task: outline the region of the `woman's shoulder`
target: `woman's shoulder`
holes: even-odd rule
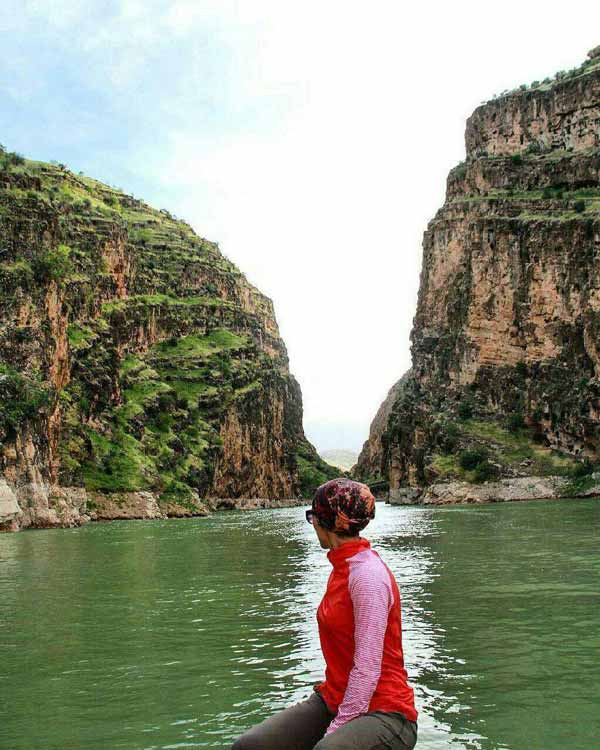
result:
[[[392,589],[393,574],[383,560],[375,550],[371,548],[367,548],[348,559],[349,569],[349,585],[372,588],[382,584],[387,588]]]
[[[348,583],[348,591],[356,609],[376,610],[384,613],[389,612],[393,605],[396,598],[394,592],[395,588],[389,573],[382,561],[374,556],[366,559],[362,564],[357,564],[350,568]]]

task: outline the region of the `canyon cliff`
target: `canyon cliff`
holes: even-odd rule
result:
[[[439,482],[474,484],[523,477],[564,477],[566,493],[582,489],[588,477],[590,483],[600,447],[600,52],[598,47],[579,68],[504,94],[477,108],[466,124],[466,160],[449,173],[445,203],[425,230],[418,304],[411,334],[412,368],[392,389],[374,421],[354,472],[359,479],[387,482],[391,496],[414,499],[421,491]]]
[[[30,161],[0,149],[0,530],[33,526],[77,525],[89,519],[202,515],[219,506],[236,507],[235,498],[247,498],[239,507],[254,507],[300,497],[333,474],[303,435],[300,387],[289,371],[285,345],[280,337],[272,305],[219,250],[217,245],[196,235],[188,224],[131,196],[59,165]]]

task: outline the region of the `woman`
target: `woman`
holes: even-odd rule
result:
[[[249,730],[234,743],[232,750],[378,750],[410,750],[416,745],[417,729],[413,690],[408,684],[403,660],[399,590],[393,575],[379,555],[359,533],[375,515],[375,500],[367,485],[339,477],[318,487],[306,518],[313,525],[322,548],[329,549],[327,556],[332,566],[325,593],[317,612],[320,642],[326,664],[325,680],[315,685],[310,697],[273,715]]]

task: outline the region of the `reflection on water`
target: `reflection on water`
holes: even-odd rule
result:
[[[203,519],[94,524],[80,529],[39,531],[0,536],[0,746],[16,750],[80,748],[101,749],[225,748],[249,726],[311,694],[313,684],[324,677],[315,616],[331,567],[300,507],[267,511],[222,513]],[[378,502],[375,519],[364,532],[396,575],[403,599],[404,643],[407,667],[420,711],[418,748],[576,750],[595,746],[600,735],[600,684],[598,618],[600,612],[599,553],[597,539],[600,503],[592,500],[458,508],[393,508]]]

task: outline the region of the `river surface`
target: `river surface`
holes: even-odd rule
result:
[[[8,750],[155,750],[171,748],[228,748],[238,735],[270,714],[310,695],[314,683],[324,678],[315,616],[331,567],[300,507],[259,511],[228,511],[201,519],[96,523],[77,529],[42,530],[0,535],[0,748]],[[600,500],[573,500],[427,509],[393,507],[377,502],[376,517],[363,533],[394,572],[402,593],[405,660],[420,712],[418,750],[456,749],[549,750],[590,750],[600,747]]]

